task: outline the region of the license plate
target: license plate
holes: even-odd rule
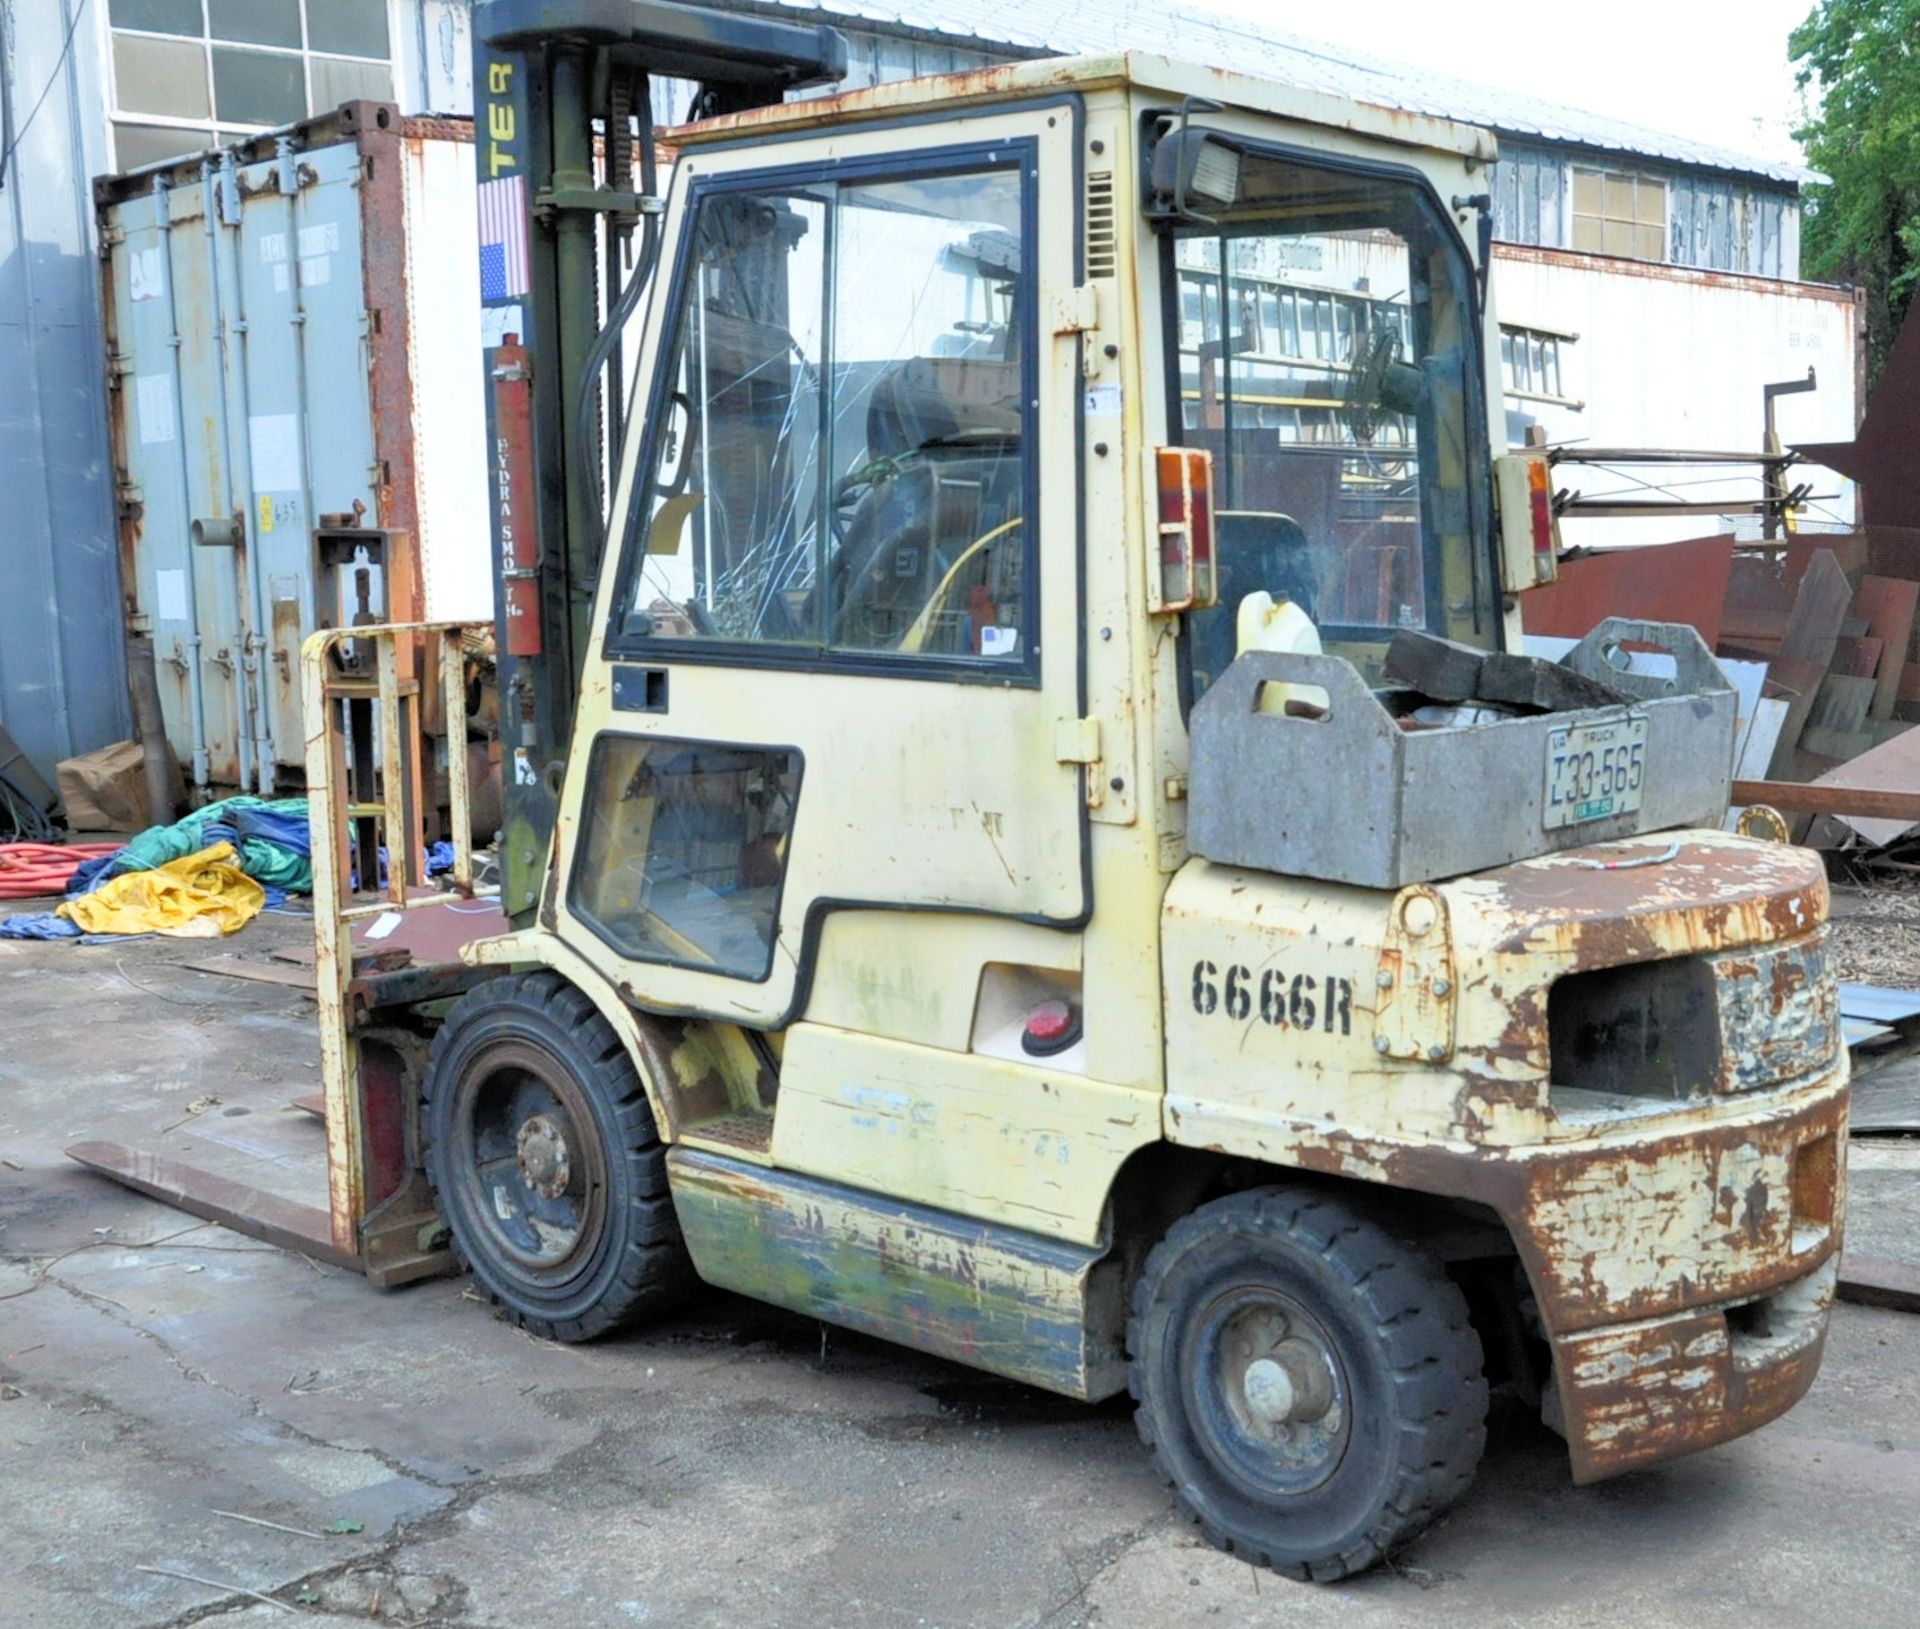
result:
[[[1611,722],[1563,726],[1548,732],[1543,825],[1550,829],[1597,821],[1640,809],[1646,768],[1647,723],[1643,716],[1630,715]]]

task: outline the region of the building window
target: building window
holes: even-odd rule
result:
[[[1501,324],[1501,355],[1505,396],[1565,406],[1578,409],[1584,406],[1567,388],[1562,366],[1563,350],[1576,340],[1573,334]]]
[[[1573,172],[1573,245],[1574,249],[1657,262],[1666,262],[1666,186],[1663,180],[1630,173],[1575,168]]]
[[[387,0],[110,0],[114,164],[124,170],[228,142],[321,112],[352,99],[391,100],[394,88]]]

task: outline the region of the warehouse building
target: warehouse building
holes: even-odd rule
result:
[[[1493,179],[1496,273],[1509,434],[1604,446],[1758,448],[1762,386],[1817,370],[1818,389],[1779,402],[1780,429],[1788,442],[1846,440],[1857,422],[1858,318],[1850,293],[1799,282],[1799,190],[1809,174],[1528,98],[1372,61],[1196,7],[1131,0],[933,0],[912,13],[864,0],[822,6],[746,0],[741,9],[831,23],[849,35],[855,85],[1060,53],[1142,48],[1494,128],[1503,154]],[[12,503],[6,546],[15,592],[0,598],[0,720],[41,768],[129,732],[120,649],[124,611],[115,519],[120,491],[108,438],[110,373],[104,351],[93,177],[221,144],[360,98],[395,100],[406,113],[470,112],[471,0],[0,0],[0,366],[14,386],[0,403],[0,480]],[[1658,479],[1749,529],[1757,476],[1706,483],[1712,472],[1677,469]],[[1584,524],[1577,541],[1624,542],[1697,535],[1721,523],[1719,514]],[[1337,291],[1302,278],[1302,292],[1327,306],[1329,336],[1296,318],[1292,342],[1307,363],[1337,364]],[[1853,513],[1846,483],[1816,474],[1811,524],[1845,525]],[[1630,491],[1651,476],[1585,470],[1582,492]],[[472,392],[465,376],[417,382],[419,391]],[[436,594],[433,614],[472,614],[474,604]],[[685,108],[670,85],[658,97],[663,119]],[[439,580],[485,580],[465,568]]]

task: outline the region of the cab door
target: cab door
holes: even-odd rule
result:
[[[1074,348],[1041,314],[1072,307],[1073,233],[1056,228],[1074,209],[1071,121],[1057,104],[951,121],[683,151],[675,175],[672,231],[642,358],[643,428],[634,435],[615,507],[619,565],[604,586],[562,810],[557,930],[604,966],[611,952],[623,987],[641,1005],[777,1029],[803,1013],[822,922],[848,907],[958,911],[1074,928],[1089,914],[1083,786],[1070,744],[1080,712]]]

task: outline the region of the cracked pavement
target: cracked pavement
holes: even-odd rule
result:
[[[1064,1629],[1092,1625],[1684,1625],[1689,1629],[1809,1622],[1818,1611],[1850,1626],[1912,1623],[1912,1511],[1920,1506],[1920,1323],[1895,1313],[1841,1308],[1821,1380],[1802,1408],[1752,1439],[1592,1489],[1571,1488],[1558,1442],[1510,1405],[1496,1408],[1491,1449],[1469,1503],[1383,1570],[1333,1589],[1292,1585],[1200,1546],[1147,1469],[1123,1404],[1087,1408],[730,1297],[707,1295],[663,1325],[591,1348],[559,1348],[511,1329],[451,1278],[391,1293],[183,1215],[79,1170],[59,1150],[80,1137],[120,1138],[319,1204],[325,1193],[318,1124],[286,1104],[319,1081],[309,1004],[292,990],[195,973],[180,964],[224,952],[256,959],[305,937],[303,922],[264,917],[224,946],[147,940],[107,948],[0,944],[0,1503],[0,1629],[245,1629],[288,1621],[486,1629],[749,1625],[777,1629]],[[1870,1205],[1877,1249],[1919,1252],[1920,1161],[1881,1146],[1858,1162],[1855,1205]]]

